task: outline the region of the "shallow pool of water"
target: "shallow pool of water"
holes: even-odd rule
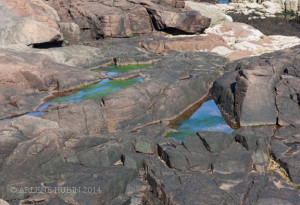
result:
[[[193,113],[189,119],[181,121],[180,120],[176,120],[171,123],[177,126],[172,128],[178,130],[178,132],[176,133],[167,133],[166,137],[174,137],[179,140],[183,140],[187,135],[195,133],[199,131],[203,131],[222,132],[231,133],[234,131],[233,130],[226,122],[214,101],[215,100],[210,100],[208,101],[203,103],[197,111]]]
[[[80,91],[74,94],[67,96],[63,97],[59,97],[53,100],[52,103],[67,102],[79,102],[84,100],[91,99],[100,98],[104,96],[125,88],[129,86],[137,83],[143,80],[141,77],[136,77],[138,78],[133,78],[125,80],[110,80],[107,78],[96,84],[90,85],[81,89]]]
[[[43,111],[50,105],[55,103],[66,102],[79,102],[84,100],[100,98],[104,97],[104,96],[125,88],[131,85],[133,85],[141,81],[143,81],[143,77],[138,77],[125,80],[111,80],[108,78],[102,80],[98,83],[78,88],[78,92],[62,97],[58,97],[49,102],[46,103],[39,107],[36,112],[25,114],[32,116],[38,116],[44,113]],[[136,65],[118,66],[114,65],[108,67],[95,69],[94,71],[108,71],[106,75],[111,76],[137,69],[146,69],[154,65],[150,64],[142,64],[140,65]],[[4,120],[11,120],[11,118],[1,119]]]

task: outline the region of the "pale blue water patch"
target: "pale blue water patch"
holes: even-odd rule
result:
[[[178,127],[173,127],[173,129],[175,129],[179,131],[178,133],[169,133],[165,136],[167,137],[174,137],[179,140],[183,140],[187,135],[195,133],[199,131],[205,131],[220,132],[231,133],[234,131],[233,130],[226,122],[214,101],[215,100],[210,100],[204,103],[203,103],[201,107],[187,120],[181,121],[176,121],[175,123],[179,125]]]
[[[107,72],[106,75],[111,76],[113,76],[119,74],[118,72]]]
[[[49,105],[54,104],[50,102],[48,102],[44,104],[36,110],[39,112],[40,112],[46,109]]]
[[[35,112],[26,114],[27,115],[36,117],[42,115],[40,114],[44,114],[44,112]]]
[[[8,121],[13,119],[11,118],[3,118],[5,119],[0,119],[0,121]]]
[[[227,0],[218,0],[218,4],[228,4],[230,2]]]

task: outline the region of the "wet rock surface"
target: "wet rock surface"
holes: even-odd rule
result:
[[[12,28],[16,24],[22,27],[21,32],[15,35],[16,29],[0,30],[0,137],[0,204],[119,204],[267,204],[296,204],[300,202],[299,188],[300,184],[299,147],[299,67],[299,46],[277,52],[235,61],[230,60],[290,47],[299,43],[296,38],[267,37],[253,27],[239,23],[226,23],[207,29],[211,21],[192,8],[185,8],[185,1],[171,0],[65,1],[8,1],[0,0],[2,14],[3,28]],[[180,118],[185,112],[192,116],[196,105],[209,100],[212,96],[229,124],[238,124],[233,133],[196,131],[180,141],[166,135],[169,131],[178,132],[171,125],[172,120]],[[58,102],[47,107],[45,103],[73,93],[81,89],[90,89],[90,84],[107,81],[118,82],[137,78],[137,82],[95,99],[81,99],[77,102]],[[22,22],[28,21],[45,27],[39,27],[37,36],[25,33]],[[82,41],[108,37],[129,37],[86,42]],[[61,43],[64,37],[64,47],[53,47],[57,43]],[[121,69],[125,65],[130,67],[115,72],[111,67]],[[207,110],[209,114],[216,116],[214,110]],[[189,35],[203,31],[207,34]],[[199,51],[215,52],[219,55]],[[190,34],[174,36],[169,34]],[[44,106],[42,112],[38,108]],[[133,64],[140,64],[134,68]]]

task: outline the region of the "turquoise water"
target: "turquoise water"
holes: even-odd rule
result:
[[[204,103],[203,103],[201,107],[188,119],[183,121],[175,121],[171,123],[176,123],[177,127],[173,127],[173,129],[175,129],[179,131],[178,133],[167,133],[166,137],[173,137],[179,140],[183,140],[187,135],[195,133],[199,131],[204,131],[221,132],[232,133],[233,129],[228,125],[223,117],[214,101],[215,100],[210,100]]]
[[[79,102],[84,100],[100,98],[117,91],[125,88],[129,86],[137,83],[144,80],[142,77],[137,77],[125,80],[111,80],[108,78],[101,80],[99,83],[90,85],[79,89],[80,91],[74,94],[68,96],[55,98],[55,99],[43,105],[36,110],[39,112],[31,113],[28,115],[37,116],[42,115],[44,110],[50,105],[55,103],[66,102]],[[108,71],[107,75],[111,76],[130,71],[136,69],[143,69],[151,67],[152,65],[144,64],[146,65],[140,65],[118,66],[111,66],[104,68],[95,69],[94,71]]]
[[[129,86],[137,83],[143,80],[141,77],[136,77],[138,78],[134,78],[126,80],[110,80],[107,78],[96,84],[90,85],[86,87],[85,87],[78,92],[74,94],[67,96],[63,97],[59,97],[50,102],[52,103],[67,102],[79,102],[84,100],[91,99],[100,98],[104,96],[125,88]]]
[[[51,101],[44,104],[38,108],[36,112],[25,114],[32,116],[38,116],[44,113],[43,111],[50,105],[53,104],[63,102],[79,102],[84,100],[100,98],[104,96],[115,92],[137,83],[143,81],[143,77],[138,77],[125,80],[111,80],[108,78],[102,80],[98,83],[83,87],[78,88],[79,91],[74,94],[69,95],[64,97],[58,97]],[[112,66],[104,68],[100,68],[93,71],[108,71],[107,74],[109,76],[118,75],[116,74],[127,72],[131,70],[138,69],[144,69],[148,68],[152,66],[152,64],[145,64],[141,65],[118,66]],[[4,120],[11,120],[11,118],[1,119]]]
[[[104,96],[125,88],[129,86],[137,83],[141,81],[143,81],[142,77],[136,77],[138,78],[133,78],[125,80],[112,80],[108,79],[108,78],[104,79],[98,83],[94,84],[81,88],[79,92],[63,97],[59,97],[47,103],[46,103],[36,110],[39,111],[34,113],[30,113],[27,115],[38,116],[44,113],[42,111],[46,109],[49,105],[56,103],[65,102],[80,102],[84,100],[100,98]]]
[[[229,1],[227,0],[218,0],[218,4],[228,4]]]

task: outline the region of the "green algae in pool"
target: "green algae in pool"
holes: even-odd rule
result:
[[[132,65],[114,65],[107,67],[102,67],[92,70],[96,72],[101,71],[108,71],[108,75],[113,75],[115,74],[127,72],[132,70],[141,69],[145,69],[150,67],[154,65],[152,64],[136,64]]]
[[[199,109],[195,112],[193,113],[189,119],[181,121],[180,120],[174,121],[170,124],[176,125],[172,128],[178,130],[178,132],[174,133],[168,133],[167,132],[166,137],[173,137],[181,141],[188,135],[191,134],[195,133],[199,131],[204,131],[221,132],[232,133],[233,129],[228,125],[223,117],[213,99],[208,101],[203,103]]]
[[[81,88],[80,91],[72,95],[61,97],[55,99],[50,103],[69,102],[79,102],[84,100],[91,99],[100,98],[104,96],[112,93],[124,88],[142,81],[142,77],[136,77],[138,78],[133,78],[125,80],[110,80],[107,78],[96,84],[94,84]]]
[[[87,86],[79,86],[76,90],[80,90],[74,94],[62,97],[55,98],[55,99],[42,105],[42,106],[37,109],[37,112],[28,113],[25,115],[38,116],[44,114],[44,110],[50,105],[55,103],[66,102],[79,102],[85,100],[99,98],[125,88],[129,86],[137,83],[144,80],[142,77],[138,77],[125,80],[111,80],[108,78],[105,79],[96,84],[94,84]],[[141,65],[119,66],[112,66],[105,68],[98,68],[101,70],[114,71],[106,74],[112,76],[114,75],[136,69],[142,69],[151,67],[154,64],[139,64]],[[11,118],[0,119],[1,120],[11,120]],[[98,69],[94,70],[98,72]]]

